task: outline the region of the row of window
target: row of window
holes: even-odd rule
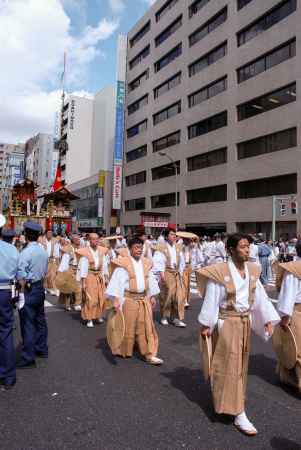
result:
[[[225,7],[218,13],[213,17],[210,19],[203,25],[195,31],[189,36],[189,46],[191,47],[201,40],[221,25],[227,20],[228,11],[227,7]]]
[[[241,142],[237,144],[237,159],[239,160],[262,155],[292,148],[297,147],[297,127],[292,128],[279,131],[253,139]],[[227,147],[217,149],[187,158],[187,170],[190,171],[198,170],[221,164],[227,163]],[[180,130],[153,142],[153,152],[161,151],[167,148],[180,143]],[[147,155],[147,145],[144,145],[126,153],[126,161],[129,162],[143,157]]]
[[[181,113],[181,101],[179,101],[153,115],[153,125],[155,126],[160,123],[171,118],[180,113]]]
[[[296,56],[296,39],[294,38],[288,42],[260,57],[238,69],[237,70],[237,79],[239,84],[251,78],[256,76],[261,73],[268,70],[273,67],[291,58]]]
[[[270,28],[294,12],[297,6],[297,0],[284,0],[244,29],[237,33],[237,45],[240,46],[257,36],[257,35]],[[189,36],[189,45],[192,46],[222,24],[227,20],[227,6],[225,8]],[[191,65],[190,76],[193,75],[222,57],[226,55],[227,47],[223,45],[221,48],[215,49],[208,54],[204,56]],[[182,14],[155,38],[155,45],[158,46],[163,42],[171,35],[178,30],[182,23]],[[155,72],[159,71],[182,53],[182,44],[180,44],[169,52],[165,56],[155,63]],[[151,53],[149,43],[144,49],[129,62],[129,68],[132,69]],[[147,33],[150,28],[150,21],[130,40],[130,46],[132,46]],[[204,6],[210,0],[198,0],[189,7],[191,11],[198,12],[200,8]],[[242,7],[240,4],[237,5]]]
[[[275,195],[289,195],[297,193],[297,174],[288,174],[285,175],[246,181],[236,183],[237,189],[237,200],[267,197]],[[186,191],[186,197],[187,205],[199,204],[200,203],[222,202],[227,201],[227,184],[200,188]],[[151,196],[151,208],[158,208],[171,207],[175,206],[176,198],[176,193],[168,193],[160,195]],[[145,209],[146,199],[144,197],[125,201],[125,210],[129,211]],[[179,205],[180,196],[178,191],[177,196],[177,204]]]
[[[130,115],[134,113],[144,106],[148,104],[148,94],[145,95],[139,99],[135,101],[135,102],[128,106],[128,115]]]
[[[155,46],[157,47],[161,44],[168,38],[178,30],[182,25],[182,15],[181,15],[174,21],[164,30],[155,38]]]
[[[280,3],[245,28],[241,31],[237,33],[237,45],[240,46],[251,40],[260,34],[287,17],[295,11],[297,6],[297,0],[285,0]]]
[[[268,93],[237,106],[237,113],[238,121],[241,121],[296,101],[296,82]],[[227,111],[222,112],[188,126],[188,139],[192,139],[199,136],[206,134],[223,127],[227,126],[228,120],[227,115]],[[181,111],[181,101],[176,102],[176,103],[153,115],[153,122],[154,126],[180,113]],[[146,130],[147,128],[147,118],[145,120],[135,125],[127,130],[127,137],[130,138]],[[208,95],[208,90],[204,95]],[[222,89],[218,83],[219,89]],[[216,92],[215,88],[212,93]]]

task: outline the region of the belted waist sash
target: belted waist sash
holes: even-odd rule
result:
[[[250,310],[248,310],[244,312],[239,312],[234,310],[220,309],[219,312],[219,319],[226,320],[224,319],[231,318],[240,318],[244,320],[247,319],[249,319],[250,315]]]
[[[177,269],[172,268],[168,267],[166,267],[166,272],[172,273],[174,274],[178,274],[179,272],[179,270]]]
[[[130,298],[135,301],[142,301],[144,300],[146,295],[146,291],[139,293],[131,291],[125,290],[124,296]]]

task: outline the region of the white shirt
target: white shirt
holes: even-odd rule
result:
[[[220,309],[226,308],[227,304],[227,296],[225,287],[221,284],[208,280],[206,291],[202,308],[198,317],[198,321],[203,325],[213,329],[217,323],[219,330],[223,325],[224,321],[218,318]],[[266,340],[264,325],[268,322],[272,322],[273,325],[277,324],[280,318],[274,307],[270,301],[263,286],[259,280],[257,280],[255,294],[254,302],[251,308],[251,320],[252,328],[256,334]],[[239,312],[246,312],[249,308],[248,297],[249,299],[249,274],[246,265],[245,268],[246,278],[243,279],[232,261],[228,261],[229,268],[236,290],[236,301],[234,305],[234,309]]]
[[[288,272],[285,272],[283,279],[279,296],[277,308],[281,316],[292,316],[295,304],[301,304],[301,281],[292,274]],[[301,259],[298,258],[299,262]]]
[[[252,262],[259,264],[260,264],[259,260],[258,251],[258,246],[256,244],[252,243],[251,242],[249,249],[249,261]]]
[[[129,290],[129,276],[127,271],[123,268],[117,267],[114,271],[106,291],[106,296],[111,299],[118,298],[122,306],[124,302],[124,294],[125,290]],[[137,286],[138,292],[142,292],[145,290],[144,275],[143,265],[141,260],[137,261],[131,258],[135,272],[137,282]],[[147,292],[147,296],[150,297],[154,296],[160,293],[158,283],[153,273],[150,270],[149,277],[149,288]]]
[[[52,256],[58,259],[60,256],[60,246],[59,242],[55,242],[53,245],[53,255],[51,255],[52,247],[53,240],[47,240],[46,238],[46,249],[48,257],[48,258]]]
[[[58,268],[58,272],[63,272],[68,271],[70,262],[70,255],[68,253],[64,253],[61,259],[61,260],[60,264]]]
[[[167,263],[167,259],[165,255],[165,254],[160,251],[156,251],[153,257],[153,268],[152,270],[154,273],[165,272]],[[166,243],[171,259],[172,268],[175,268],[177,262],[176,249],[175,245],[171,246],[169,245],[171,244]],[[180,252],[179,257],[179,271],[181,275],[182,275],[185,268],[185,260],[182,252]]]
[[[78,268],[77,277],[78,281],[82,278],[87,278],[89,269],[89,263],[88,258],[82,256],[79,261]],[[89,250],[92,254],[94,261],[96,270],[98,270],[100,265],[99,255],[98,250],[95,251],[94,252],[90,246]],[[108,261],[106,257],[104,255],[101,271],[102,275],[108,276],[109,275],[108,270]]]

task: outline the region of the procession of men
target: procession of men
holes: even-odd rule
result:
[[[13,243],[13,233],[5,228],[5,217],[0,215],[1,240],[0,245],[0,379],[3,391],[11,390],[17,381],[16,369],[35,369],[37,358],[48,359],[48,328],[44,307],[45,293],[57,297],[57,303],[68,313],[73,311],[80,315],[82,324],[88,329],[100,324],[106,327],[107,344],[114,357],[129,358],[134,356],[136,347],[141,358],[146,364],[159,366],[164,363],[160,348],[160,328],[175,327],[181,340],[181,330],[187,327],[186,319],[191,303],[197,301],[190,293],[191,278],[194,273],[202,302],[198,319],[204,381],[210,381],[214,412],[232,416],[235,427],[247,436],[255,436],[258,431],[246,414],[246,394],[252,329],[265,343],[272,338],[278,361],[277,372],[280,382],[301,392],[301,240],[295,244],[296,256],[293,261],[277,263],[273,265],[279,297],[276,309],[261,282],[262,266],[254,255],[253,238],[239,232],[226,237],[216,234],[212,240],[200,240],[195,234],[169,227],[156,239],[147,236],[144,227],[139,227],[126,241],[121,235],[99,236],[96,232],[86,235],[54,236],[49,229],[44,234],[41,225],[26,221],[24,228],[26,243],[20,252]],[[14,340],[14,307],[18,309],[21,337],[21,350],[17,363]],[[153,315],[159,309],[158,326]]]

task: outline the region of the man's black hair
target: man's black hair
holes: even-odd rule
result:
[[[228,236],[226,244],[226,248],[228,251],[232,248],[236,249],[238,245],[239,242],[243,239],[249,240],[247,241],[250,242],[250,237],[248,234],[240,233],[233,233]]]
[[[131,249],[133,246],[139,244],[137,245],[142,245],[144,244],[142,240],[139,237],[135,236],[133,238],[129,239],[128,244],[129,249]]]
[[[25,236],[28,241],[32,242],[36,242],[38,239],[40,235],[41,234],[37,231],[34,231],[29,229],[25,229]]]

